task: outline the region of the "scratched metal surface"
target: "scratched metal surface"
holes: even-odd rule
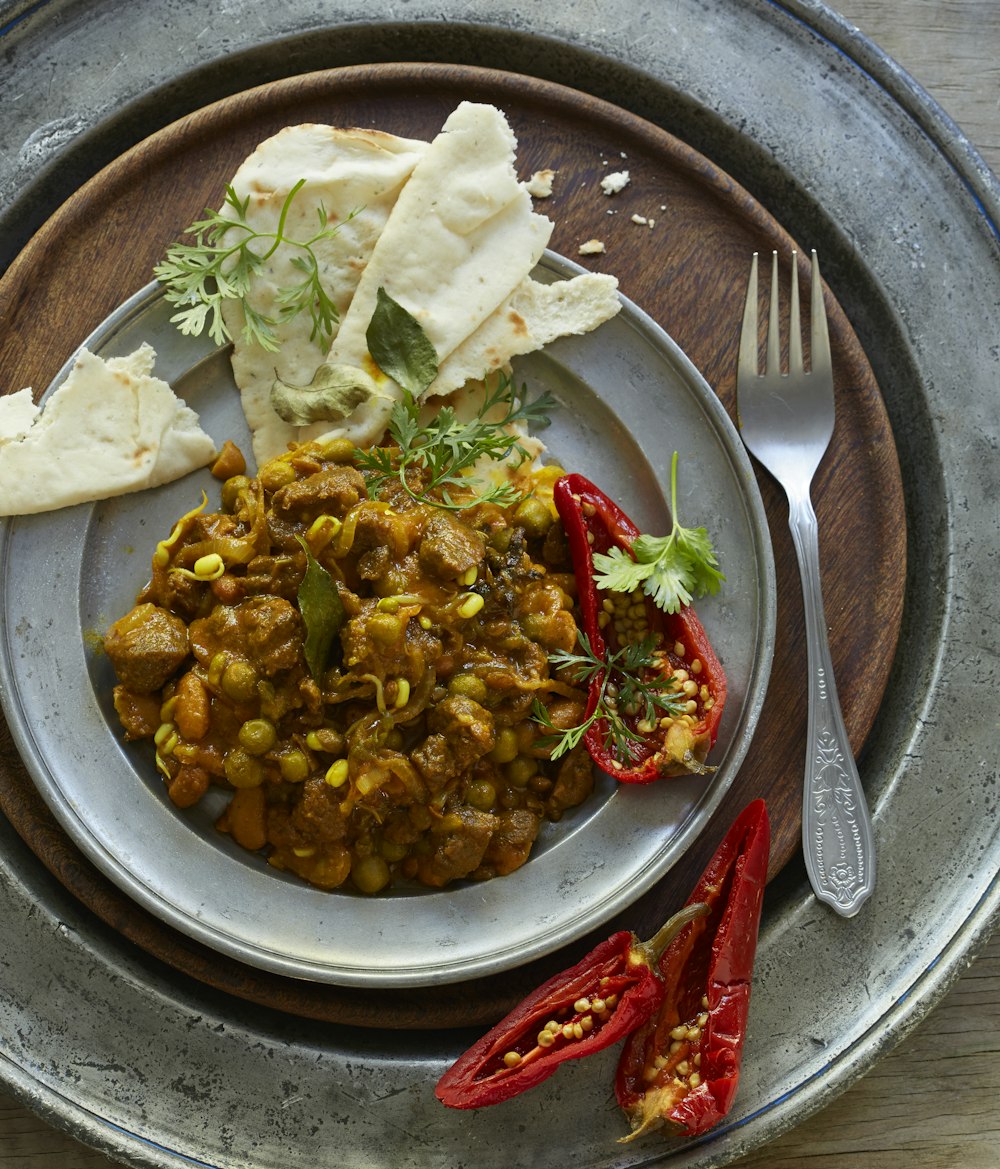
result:
[[[903,636],[890,690],[861,763],[882,860],[879,891],[860,917],[846,923],[815,905],[795,864],[769,896],[741,1093],[730,1121],[701,1143],[616,1145],[622,1127],[608,1093],[614,1052],[565,1069],[548,1085],[502,1108],[468,1117],[433,1107],[429,1086],[468,1036],[371,1033],[311,1024],[245,1006],[172,976],[91,920],[52,880],[6,825],[0,825],[0,919],[6,944],[0,963],[0,1074],[23,1100],[80,1138],[133,1165],[281,1169],[329,1164],[457,1167],[544,1163],[558,1116],[560,1162],[591,1166],[721,1166],[807,1115],[856,1078],[931,1007],[995,923],[998,896],[995,720],[981,718],[982,694],[995,692],[996,567],[1000,559],[996,315],[1000,299],[999,184],[944,115],[894,64],[820,4],[758,0],[679,0],[655,7],[635,0],[553,0],[525,17],[507,0],[375,0],[365,8],[317,0],[219,2],[0,2],[0,250],[0,266],[14,255],[45,216],[98,167],[151,130],[217,97],[281,75],[363,61],[429,59],[510,67],[594,93],[657,122],[712,158],[759,198],[796,237],[808,237],[824,257],[824,273],[862,340],[886,396],[903,467],[912,553]]]

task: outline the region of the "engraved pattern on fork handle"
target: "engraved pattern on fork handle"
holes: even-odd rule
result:
[[[817,520],[808,495],[803,499],[789,500],[789,525],[796,551],[802,583],[809,677],[806,761],[804,784],[802,841],[807,872],[816,896],[846,918],[855,915],[874,890],[876,865],[873,832],[867,804],[844,725],[834,677],[821,594]]]

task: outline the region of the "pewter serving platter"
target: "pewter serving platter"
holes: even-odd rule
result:
[[[81,907],[4,821],[0,821],[0,914],[6,943],[0,975],[0,1073],[11,1091],[46,1118],[122,1162],[154,1169],[309,1169],[329,1165],[402,1169],[491,1169],[559,1163],[606,1169],[661,1165],[716,1169],[799,1122],[859,1078],[934,1005],[994,927],[1000,902],[996,732],[981,699],[995,690],[1000,481],[995,307],[1000,301],[1000,185],[955,126],[899,67],[825,5],[809,0],[678,0],[654,5],[627,0],[525,6],[508,0],[374,0],[363,9],[333,0],[245,1],[239,6],[154,0],[130,7],[111,0],[0,1],[0,34],[7,54],[0,78],[0,219],[7,262],[46,217],[102,164],[164,123],[238,89],[301,71],[382,60],[436,60],[513,68],[600,96],[675,133],[744,184],[790,233],[818,248],[828,282],[856,327],[886,399],[904,476],[911,552],[903,633],[890,688],[861,761],[882,863],[878,891],[859,918],[844,922],[818,906],[794,863],[768,891],[739,1096],[728,1121],[697,1142],[616,1143],[624,1130],[609,1095],[615,1052],[567,1067],[532,1094],[473,1116],[448,1113],[432,1099],[433,1082],[473,1035],[378,1032],[304,1022],[206,990],[150,959]]]
[[[728,578],[725,593],[698,607],[726,669],[730,691],[710,778],[690,777],[667,784],[624,786],[600,775],[593,799],[543,829],[526,866],[490,882],[459,882],[438,892],[407,885],[374,897],[320,890],[270,868],[262,855],[246,853],[213,826],[228,800],[217,790],[185,813],[171,806],[148,744],[125,744],[112,704],[115,674],[99,646],[104,629],[131,608],[148,577],[151,551],[205,492],[215,508],[219,485],[206,470],[159,489],[10,521],[0,536],[0,584],[6,637],[0,644],[0,673],[9,724],[37,787],[68,834],[105,875],[165,922],[222,953],[275,973],[350,986],[405,986],[437,984],[491,974],[559,948],[629,905],[665,873],[711,815],[742,762],[766,689],[774,632],[774,569],[763,506],[742,444],[717,398],[676,344],[636,306],[625,300],[620,313],[592,334],[567,339],[517,361],[514,374],[531,396],[549,390],[558,402],[545,438],[551,459],[596,478],[649,532],[670,530],[664,494],[673,449],[700,489],[697,506],[713,518],[715,545]],[[251,449],[226,349],[180,335],[169,320],[173,310],[154,283],[123,305],[84,344],[102,358],[126,355],[146,341],[158,354],[156,369],[196,411],[219,448],[227,437]],[[541,280],[572,276],[583,269],[550,253],[541,266]]]

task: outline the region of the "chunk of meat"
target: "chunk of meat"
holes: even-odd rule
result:
[[[418,880],[432,887],[441,888],[453,880],[467,876],[479,867],[497,825],[497,816],[467,808],[462,808],[443,817],[430,838],[434,846],[432,853],[420,859],[418,866]]]
[[[187,657],[189,650],[187,627],[181,618],[154,604],[146,602],[136,606],[111,626],[104,639],[104,647],[122,685],[135,694],[148,694],[160,689]]]
[[[463,771],[491,751],[497,743],[493,716],[488,710],[473,699],[460,695],[453,695],[444,699],[431,711],[427,721],[428,729],[444,738],[458,768]]]
[[[473,568],[478,568],[485,556],[485,542],[481,534],[464,525],[445,511],[438,511],[427,521],[419,546],[419,561],[424,570],[442,580],[456,580]]]
[[[592,792],[594,785],[594,769],[592,761],[586,750],[581,746],[571,751],[560,763],[554,787],[547,801],[551,813],[557,817],[563,810],[580,805]]]
[[[248,657],[260,673],[269,677],[292,669],[300,663],[302,641],[301,618],[296,608],[288,601],[278,596],[250,597],[236,606],[217,606],[208,617],[197,619],[190,626],[191,647],[197,659],[207,666],[216,653],[227,651],[231,657]]]
[[[525,809],[516,809],[499,813],[498,824],[490,840],[483,858],[483,864],[488,870],[489,875],[505,875],[522,866],[527,860],[539,829],[539,820],[533,813]]]
[[[157,694],[136,694],[120,684],[114,688],[113,699],[115,710],[123,726],[127,740],[141,739],[153,736],[160,725],[161,697]]]
[[[318,472],[303,479],[294,481],[278,489],[272,497],[272,507],[279,515],[312,520],[325,513],[341,518],[366,495],[365,481],[360,472],[352,466],[337,465]]]

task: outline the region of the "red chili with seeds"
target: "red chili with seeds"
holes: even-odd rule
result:
[[[604,659],[628,640],[638,640],[643,633],[660,635],[659,669],[684,696],[686,710],[679,717],[659,718],[651,728],[635,716],[624,716],[637,737],[623,749],[609,746],[606,720],[597,718],[583,739],[594,762],[621,782],[644,783],[663,777],[710,770],[703,763],[716,739],[727,693],[725,673],[702,625],[692,608],[686,606],[676,613],[665,613],[640,591],[630,595],[602,592],[595,585],[593,555],[617,547],[629,552],[640,531],[631,519],[603,492],[583,476],[570,473],[554,484],[554,501],[567,535],[577,581],[581,622],[596,657]],[[603,680],[599,674],[590,681],[587,717],[595,711]]]
[[[617,1042],[653,1016],[661,1005],[664,986],[655,969],[662,951],[687,923],[707,911],[704,907],[691,903],[667,922],[653,939],[643,944],[629,930],[616,933],[571,968],[550,978],[460,1057],[440,1079],[435,1094],[447,1106],[460,1109],[478,1108],[502,1102],[546,1080],[566,1060],[584,1057]]]
[[[684,927],[664,951],[657,967],[665,985],[658,1013],[631,1034],[620,1057],[615,1093],[634,1130],[625,1140],[664,1126],[672,1133],[694,1135],[706,1131],[729,1112],[737,1088],[750,999],[751,979],[769,855],[770,833],[765,803],[756,799],[737,818],[691,894],[689,902],[707,905],[710,911]]]

